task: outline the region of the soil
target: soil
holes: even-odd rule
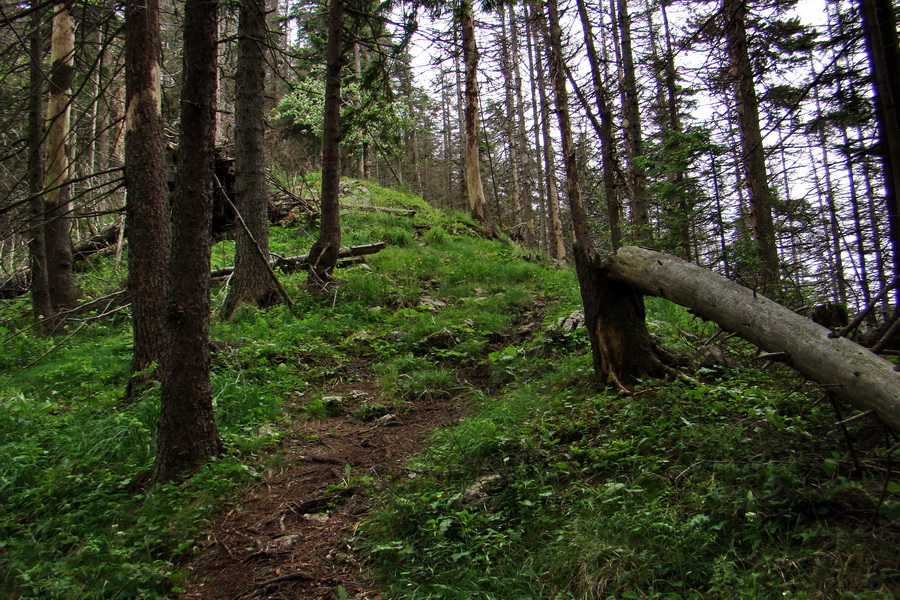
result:
[[[207,537],[181,568],[190,571],[178,600],[241,600],[248,599],[321,600],[339,599],[342,587],[348,598],[375,600],[379,598],[375,583],[360,564],[349,542],[375,502],[378,490],[410,475],[404,465],[422,447],[429,431],[458,422],[466,406],[462,399],[423,399],[402,404],[402,410],[387,413],[378,388],[368,381],[330,385],[323,397],[331,397],[329,408],[340,415],[324,418],[304,418],[299,405],[289,409],[294,423],[286,425],[279,447],[268,456],[264,479],[241,493],[232,507],[211,520]]]

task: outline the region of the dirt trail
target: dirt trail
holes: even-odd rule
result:
[[[211,520],[207,539],[199,545],[199,552],[182,566],[192,572],[182,586],[186,591],[177,597],[181,600],[240,600],[256,598],[294,600],[338,599],[338,587],[346,589],[348,598],[373,600],[379,598],[347,543],[372,505],[374,490],[392,481],[409,476],[403,466],[422,446],[428,432],[459,420],[464,404],[456,399],[425,400],[403,404],[404,411],[364,422],[351,416],[355,406],[377,405],[380,399],[377,387],[365,381],[329,386],[326,395],[340,396],[346,410],[343,416],[312,420],[295,419],[280,443],[280,451],[270,460],[282,465],[267,472],[264,480],[243,491],[229,510]],[[374,479],[361,482],[362,476]]]

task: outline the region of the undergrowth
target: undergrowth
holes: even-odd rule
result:
[[[352,416],[368,421],[411,403],[460,396],[476,399],[478,414],[437,435],[411,468],[418,476],[384,490],[384,504],[364,527],[357,543],[391,599],[520,598],[888,598],[898,594],[898,486],[890,464],[878,457],[882,433],[864,420],[850,424],[856,455],[833,428],[834,414],[789,373],[752,367],[749,347],[733,339],[721,345],[739,367],[712,364],[698,367],[698,350],[717,330],[667,302],[648,300],[648,326],[671,351],[685,358],[684,377],[668,382],[645,382],[627,397],[593,385],[587,335],[557,324],[580,306],[573,271],[554,269],[509,240],[489,241],[473,235],[475,224],[465,215],[435,211],[414,196],[356,183],[349,190],[354,208],[342,211],[344,245],[388,241],[388,247],[361,264],[335,272],[340,284],[327,295],[308,297],[303,272],[279,275],[296,306],[239,309],[230,323],[213,314],[212,398],[227,452],[189,480],[148,489],[138,485],[154,460],[160,390],[151,389],[129,405],[121,402],[132,351],[127,307],[85,315],[52,340],[32,333],[27,299],[8,301],[0,311],[0,598],[167,598],[177,591],[184,557],[193,552],[209,516],[267,467],[267,449],[278,442],[281,423],[337,415],[346,408],[322,391],[332,384],[364,379],[380,386],[382,405],[361,405]],[[115,292],[124,280],[123,261],[100,256],[80,270],[82,290],[93,299]],[[315,223],[297,220],[271,231],[272,252],[287,257],[305,253],[316,236]],[[226,240],[213,249],[213,267],[231,265],[234,243]],[[213,309],[221,308],[227,289],[222,283],[213,290]]]
[[[0,308],[0,468],[0,598],[169,598],[184,575],[177,566],[203,533],[207,516],[224,504],[238,487],[260,476],[267,447],[278,441],[279,420],[326,417],[342,408],[320,394],[324,384],[364,377],[376,379],[391,410],[402,410],[404,402],[471,393],[458,373],[478,366],[507,329],[531,311],[532,300],[573,297],[571,273],[551,272],[514,244],[473,238],[469,217],[435,211],[413,196],[371,186],[354,186],[353,203],[399,209],[401,213],[346,209],[341,216],[345,245],[386,241],[390,246],[363,265],[336,271],[340,283],[331,294],[312,298],[304,293],[305,273],[280,274],[295,303],[293,312],[282,305],[263,310],[242,306],[227,324],[214,311],[211,334],[214,344],[211,375],[216,418],[228,452],[186,482],[144,489],[140,483],[154,461],[160,392],[153,388],[129,405],[122,401],[131,355],[130,322],[127,307],[84,315],[53,339],[44,339],[31,332],[28,299],[9,301]],[[116,291],[124,282],[123,261],[98,256],[80,269],[79,282],[86,297],[98,298]],[[271,251],[284,257],[306,253],[316,235],[314,222],[271,229]],[[226,239],[214,245],[212,268],[231,265],[235,243]],[[228,289],[220,284],[213,291],[213,311],[220,309]],[[364,406],[358,413],[361,420],[384,414],[379,406]]]
[[[815,391],[785,370],[705,368],[674,382],[645,382],[628,396],[591,385],[591,363],[583,330],[562,335],[551,327],[541,338],[492,353],[495,375],[508,385],[501,397],[485,397],[479,413],[455,428],[437,433],[428,451],[410,468],[418,477],[387,490],[383,507],[366,525],[356,543],[393,599],[549,598],[562,599],[663,598],[894,598],[900,590],[900,568],[895,551],[900,531],[900,486],[889,462],[873,454],[861,472],[835,429],[831,405],[817,401]],[[648,301],[650,326],[683,352],[695,350],[715,329],[665,301]],[[859,454],[883,445],[882,435],[869,424],[858,424],[852,433]],[[748,348],[737,342],[729,348],[737,360]]]

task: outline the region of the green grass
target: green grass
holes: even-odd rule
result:
[[[366,375],[383,386],[384,403],[359,408],[358,419],[372,419],[387,411],[402,411],[404,402],[473,393],[459,382],[458,370],[486,361],[491,335],[509,326],[535,295],[554,296],[565,284],[552,290],[539,282],[561,277],[535,264],[521,267],[514,247],[470,238],[465,216],[445,216],[408,194],[371,187],[367,193],[372,205],[416,210],[415,216],[391,212],[342,211],[345,245],[387,241],[390,247],[369,259],[369,267],[339,269],[336,293],[314,298],[304,294],[305,272],[280,276],[296,303],[294,312],[281,305],[264,310],[241,306],[231,322],[222,322],[214,312],[210,336],[221,344],[213,357],[212,388],[217,419],[228,453],[186,482],[144,490],[137,484],[154,461],[159,398],[156,388],[128,406],[121,403],[132,352],[128,310],[79,323],[54,340],[39,339],[28,327],[30,321],[28,300],[11,301],[0,307],[2,350],[0,354],[0,598],[169,598],[182,575],[174,566],[203,532],[205,520],[240,485],[252,480],[268,464],[262,449],[278,441],[270,424],[286,418],[285,400],[301,407],[295,417],[322,418],[344,409],[321,395],[322,384]],[[91,298],[108,293],[124,283],[121,263],[98,257],[80,275],[80,284]],[[295,227],[271,229],[272,251],[282,255],[305,254],[317,234],[314,228],[304,222]],[[227,240],[217,243],[212,253],[213,268],[231,265],[235,243]],[[212,306],[217,311],[225,299],[224,287],[213,289]],[[443,309],[420,304],[428,296],[444,301]],[[372,365],[367,375],[353,370],[354,361]],[[445,330],[451,332],[450,341],[430,342]]]
[[[593,383],[587,335],[554,327],[580,305],[580,297],[572,270],[548,268],[546,260],[505,240],[489,241],[473,236],[476,226],[467,215],[430,210],[417,196],[354,183],[353,203],[411,210],[416,214],[342,210],[344,245],[387,241],[390,246],[361,265],[336,271],[339,284],[332,293],[312,298],[304,293],[305,273],[279,274],[296,307],[240,308],[228,324],[213,315],[212,338],[221,343],[213,359],[213,400],[228,453],[184,483],[145,490],[136,484],[154,461],[159,398],[156,388],[128,406],[120,402],[131,357],[128,311],[85,320],[52,341],[31,333],[28,301],[8,301],[0,312],[0,598],[170,598],[183,574],[175,567],[203,533],[205,521],[234,491],[285,457],[268,449],[279,440],[271,424],[295,418],[320,419],[349,410],[321,391],[330,384],[366,377],[380,385],[383,400],[355,408],[351,416],[364,420],[403,410],[410,402],[463,396],[477,405],[476,415],[436,435],[412,467],[417,477],[385,489],[384,502],[355,541],[393,599],[793,598],[888,598],[897,596],[900,578],[896,557],[900,485],[882,461],[857,474],[844,444],[834,431],[831,410],[783,370],[731,369],[690,370],[675,382],[646,381],[630,396],[617,395]],[[668,301],[647,302],[649,326],[668,349],[691,359],[716,330]],[[121,286],[123,271],[112,259],[96,258],[81,275],[85,293],[96,298]],[[315,223],[271,229],[271,248],[280,255],[306,254],[316,236]],[[850,425],[865,453],[880,440],[861,422]],[[225,240],[214,247],[213,266],[231,265],[234,244]],[[750,351],[747,345],[730,339],[724,350],[738,361]],[[213,308],[221,308],[226,291],[213,290]]]
[[[548,360],[529,353],[524,346],[491,354],[494,370],[511,373],[502,398],[485,398],[480,413],[453,429],[439,433],[414,467],[421,476],[388,490],[383,508],[369,521],[357,542],[393,599],[443,598],[894,598],[900,581],[895,551],[897,531],[897,493],[881,498],[885,475],[876,471],[850,477],[850,458],[833,442],[823,451],[834,418],[830,407],[811,400],[787,373],[772,374],[751,369],[712,381],[649,382],[626,397],[590,385],[590,356],[576,345],[557,348],[550,368],[540,368]],[[488,493],[472,502],[465,493],[487,477],[499,478]],[[650,313],[667,312],[685,324],[691,319],[679,309],[653,302]],[[704,332],[704,324],[694,323],[694,337]]]

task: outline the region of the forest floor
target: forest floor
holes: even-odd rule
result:
[[[234,504],[211,519],[206,540],[200,543],[197,552],[180,567],[191,572],[183,584],[179,600],[236,600],[256,598],[295,600],[327,600],[343,598],[378,599],[373,583],[356,559],[349,542],[375,500],[374,495],[391,481],[416,476],[404,466],[434,429],[456,423],[465,412],[465,401],[457,398],[406,402],[402,414],[386,414],[365,422],[354,416],[354,408],[365,403],[378,403],[380,391],[362,371],[361,380],[329,386],[323,397],[340,398],[341,415],[318,419],[296,419],[284,428],[283,436],[264,479],[240,493]],[[469,383],[479,385],[480,373],[472,372]]]

